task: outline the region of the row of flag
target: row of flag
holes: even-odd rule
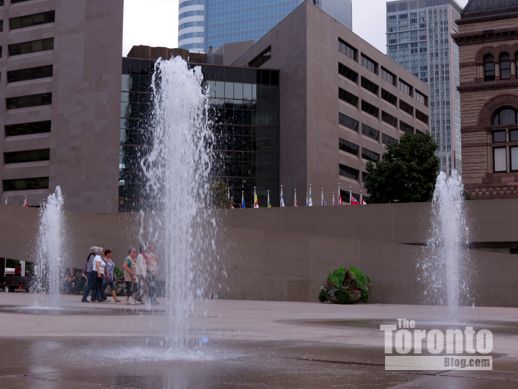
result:
[[[337,196],[335,196],[335,192],[332,192],[332,197],[331,204],[328,204],[325,198],[324,188],[321,189],[320,206],[330,206],[353,205],[367,205],[362,192],[361,192],[358,200],[352,193],[351,187],[349,187],[349,191],[348,200],[343,200],[339,184],[338,186]],[[307,191],[304,205],[308,207],[313,207],[313,201],[312,188],[310,183]],[[256,187],[253,188],[253,201],[250,208],[260,208]],[[279,201],[280,207],[286,207],[286,204],[284,200],[284,190],[281,184]],[[297,189],[294,187],[293,200],[293,207],[300,207],[297,198]],[[242,190],[240,208],[248,208],[245,199],[245,192]],[[229,187],[227,196],[232,208],[235,208],[233,200],[230,195],[230,189]],[[271,208],[270,190],[267,190],[267,207]]]
[[[22,207],[26,208],[24,207],[29,207],[29,205],[26,197],[25,195],[24,200],[22,206]],[[8,199],[7,195],[4,199],[4,204],[7,205],[8,205]]]

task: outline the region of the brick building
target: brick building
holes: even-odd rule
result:
[[[466,191],[470,197],[479,199],[492,198],[518,198],[518,14],[518,0],[471,0],[464,9],[458,22],[459,32],[453,36],[460,48],[460,74],[462,154],[463,177]]]

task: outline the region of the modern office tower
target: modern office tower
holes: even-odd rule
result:
[[[178,47],[194,52],[204,52],[205,23],[205,8],[207,0],[180,0],[179,5],[179,26]]]
[[[200,52],[218,48],[225,44],[230,43],[251,40],[256,41],[278,23],[305,0],[180,0],[179,7],[179,47],[187,50]],[[327,13],[350,29],[352,29],[352,0],[307,0],[318,6]]]
[[[3,202],[22,205],[25,198],[30,205],[39,205],[58,184],[63,188],[66,209],[85,210],[93,212],[115,212],[118,208],[118,163],[120,93],[123,8],[123,0],[1,0],[0,5],[1,30],[0,35],[0,69],[1,73],[0,88],[0,126],[2,133],[0,140],[0,189]]]
[[[460,18],[461,7],[454,0],[401,0],[387,2],[387,55],[393,59],[429,85],[430,109],[430,125],[431,133],[437,144],[441,170],[448,172],[454,168],[461,171],[460,99],[457,88],[459,84],[459,56],[458,47],[450,35],[459,31],[455,21]]]
[[[203,63],[208,58],[173,49],[166,52],[159,48],[134,47],[123,61],[121,120],[121,154],[119,196],[119,211],[138,210],[146,206],[142,197],[144,181],[140,164],[140,156],[144,153],[143,146],[147,144],[148,123],[151,95],[151,81],[155,60],[159,57],[169,57],[173,55],[181,55],[189,59],[192,66],[200,65],[204,78],[204,86],[208,88],[209,94],[208,98],[209,112],[215,123],[213,129],[218,140],[216,144],[217,158],[215,165],[214,178],[221,181],[231,189],[231,195],[238,204],[244,191],[246,204],[251,204],[253,187],[257,188],[262,206],[266,205],[266,193],[270,190],[272,206],[278,205],[279,193],[279,82],[278,71],[250,68],[225,67]]]
[[[463,10],[461,18],[458,22],[459,32],[453,36],[460,48],[460,87],[462,118],[463,179],[466,191],[471,198],[478,199],[505,198],[518,198],[518,92],[517,88],[518,66],[518,39],[516,26],[518,25],[518,0],[471,0]]]
[[[347,200],[349,186],[356,195],[362,190],[368,161],[379,161],[386,149],[386,145],[395,144],[404,132],[429,132],[428,86],[354,33],[309,2],[304,2],[256,43],[239,56],[232,65],[271,69],[279,69],[280,89],[280,183],[284,185],[287,203],[291,204],[294,186],[298,189],[299,201],[303,200],[306,189],[310,183],[314,194],[324,188],[328,203],[339,182]]]

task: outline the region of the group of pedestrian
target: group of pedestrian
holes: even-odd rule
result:
[[[157,297],[157,262],[156,257],[151,246],[146,249],[142,246],[139,254],[133,246],[128,251],[128,255],[123,262],[123,266],[126,300],[126,304],[150,304],[154,305],[158,304]],[[111,250],[102,248],[97,246],[92,246],[85,265],[84,273],[87,279],[87,284],[84,290],[82,298],[82,302],[101,302],[107,301],[105,291],[108,286],[114,302],[120,302],[116,294],[114,269],[115,265],[112,259],[113,254]],[[86,299],[91,292],[91,300]]]
[[[106,287],[109,286],[113,300],[113,302],[119,302],[122,300],[117,299],[115,287],[115,275],[114,273],[115,265],[112,259],[113,254],[111,250],[96,246],[90,247],[90,253],[87,258],[84,270],[86,278],[86,285],[83,292],[82,302],[104,302],[108,299],[105,294]],[[87,298],[91,292],[91,299],[88,301]]]

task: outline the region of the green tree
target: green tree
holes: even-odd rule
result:
[[[439,161],[435,154],[437,147],[433,139],[428,134],[405,134],[397,145],[389,145],[381,161],[376,164],[368,163],[367,168],[367,176],[365,182],[365,186],[369,194],[370,203],[409,202],[423,202],[432,200],[435,183],[439,170]]]

